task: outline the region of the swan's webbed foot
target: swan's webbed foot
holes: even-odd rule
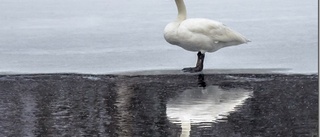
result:
[[[196,67],[183,68],[182,71],[184,72],[188,72],[192,73],[199,72],[203,70],[203,64],[205,56],[205,54],[203,54],[200,52],[198,52],[197,57],[198,55],[198,59],[197,62]]]
[[[183,72],[187,72],[194,73],[202,71],[202,68],[198,67],[189,67],[187,68],[183,68],[182,70]]]

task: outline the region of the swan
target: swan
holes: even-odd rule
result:
[[[178,10],[178,14],[176,20],[167,24],[164,30],[164,37],[167,42],[173,45],[176,45],[186,50],[196,52],[198,57],[197,62],[195,67],[191,67],[182,69],[182,71],[187,72],[199,72],[203,70],[203,64],[206,52],[214,52],[222,48],[234,45],[237,45],[249,42],[251,41],[247,39],[244,36],[228,27],[220,22],[208,19],[202,18],[195,18],[187,19],[187,13],[185,5],[183,0],[175,0],[176,5]]]

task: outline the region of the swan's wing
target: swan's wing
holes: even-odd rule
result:
[[[216,43],[221,42],[226,43],[230,42],[235,43],[240,43],[238,44],[249,42],[249,40],[239,33],[231,29],[225,25],[219,22],[207,19],[187,19],[180,24],[180,27],[186,29],[191,33],[197,35],[204,35],[208,37],[214,42]]]

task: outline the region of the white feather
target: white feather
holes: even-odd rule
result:
[[[175,0],[177,5],[178,11],[178,15],[177,20],[168,24],[165,28],[164,32],[164,36],[167,42],[171,44],[179,46],[189,51],[200,51],[203,53],[208,52],[212,52],[216,51],[221,48],[230,46],[237,45],[249,42],[249,40],[239,33],[233,30],[221,23],[216,21],[202,18],[186,19],[186,11],[185,6],[183,0]]]

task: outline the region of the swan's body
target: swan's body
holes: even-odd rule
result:
[[[169,23],[166,27],[164,36],[167,42],[171,44],[179,46],[189,51],[200,51],[203,53],[208,52],[212,52],[216,51],[221,48],[234,45],[237,45],[248,42],[248,40],[240,34],[232,30],[221,23],[213,20],[198,18],[193,19],[187,19],[182,21]]]
[[[233,45],[237,45],[249,42],[250,41],[239,33],[229,28],[223,24],[219,22],[212,20],[201,18],[187,19],[186,8],[183,0],[175,0],[178,10],[178,16],[176,20],[170,23],[165,27],[164,34],[165,39],[168,43],[179,46],[186,50],[190,51],[194,51],[198,52],[198,62],[196,68],[187,68],[183,70],[191,72],[197,72],[202,70],[203,66],[204,52],[213,52],[224,47],[232,46]]]

